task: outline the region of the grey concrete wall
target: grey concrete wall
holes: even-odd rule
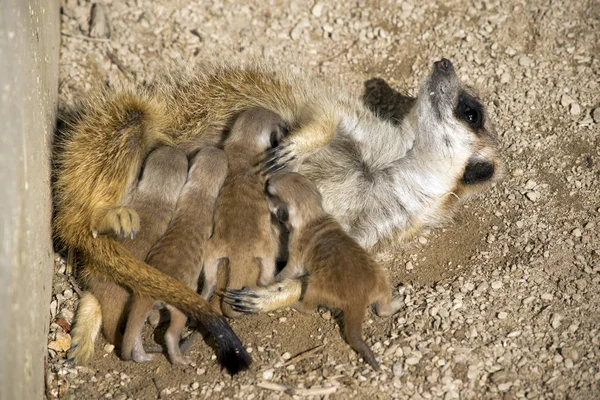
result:
[[[44,370],[53,266],[53,256],[51,238],[50,148],[55,118],[60,25],[58,0],[3,0],[0,12],[0,317],[0,399],[42,399],[44,395]]]

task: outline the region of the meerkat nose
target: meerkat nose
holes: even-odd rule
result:
[[[453,70],[453,66],[451,62],[447,59],[443,58],[441,60],[434,63],[436,69],[440,71],[441,72],[447,73],[452,71]]]

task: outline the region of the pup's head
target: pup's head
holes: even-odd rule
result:
[[[281,140],[288,132],[283,119],[278,115],[272,112],[262,108],[256,108],[241,113],[236,119],[226,143],[226,145],[234,144],[243,146],[249,151],[256,153],[262,152],[278,145]]]
[[[309,180],[305,177],[297,173],[289,172],[283,172],[274,175],[268,179],[266,186],[267,198],[271,213],[290,230],[297,229],[324,213],[322,205],[322,197],[316,186]]]
[[[460,190],[469,192],[481,186],[492,182],[499,170],[500,164],[497,153],[498,147],[498,138],[486,114],[484,107],[471,89],[462,84],[457,75],[451,62],[445,58],[434,63],[432,72],[422,85],[417,99],[416,118],[419,132],[427,132],[436,139],[429,142],[434,146],[440,146],[439,151],[450,155],[458,148],[469,149],[471,155],[467,155],[461,160],[465,165],[457,182]]]

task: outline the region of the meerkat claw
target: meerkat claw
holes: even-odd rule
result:
[[[240,290],[236,289],[231,289],[227,288],[226,290],[221,293],[225,297],[223,298],[228,298],[236,300],[244,300],[249,297],[252,298],[259,298],[260,296],[256,294],[243,289]]]
[[[258,311],[253,308],[245,307],[235,304],[230,304],[230,305],[234,311],[253,314],[258,313]]]

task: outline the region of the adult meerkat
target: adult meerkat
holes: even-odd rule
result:
[[[201,271],[205,245],[212,233],[215,202],[227,173],[228,165],[227,157],[223,151],[214,147],[208,147],[200,150],[193,158],[187,180],[179,197],[173,218],[164,236],[151,249],[146,260],[148,264],[177,279],[193,289],[197,289],[199,276]],[[150,361],[152,357],[143,348],[141,333],[144,322],[155,302],[153,298],[135,296],[129,314],[121,348],[121,357],[126,360],[132,359],[138,362]],[[173,306],[167,305],[170,315],[170,324],[165,334],[165,341],[170,359],[173,364],[188,364],[192,361],[181,354],[179,342],[188,317]]]
[[[122,243],[136,258],[144,260],[151,248],[164,234],[173,215],[177,201],[188,174],[188,160],[183,152],[175,148],[165,146],[152,151],[145,162],[141,178],[124,200],[122,205],[136,210],[141,228],[137,236],[123,238]],[[94,342],[101,328],[107,341],[120,347],[122,338],[121,331],[124,326],[130,307],[131,294],[127,289],[113,281],[92,278],[88,280],[88,289],[81,297],[75,318],[76,323],[71,333],[73,345],[68,355],[83,365],[90,360],[94,352]]]
[[[89,96],[76,123],[67,129],[56,158],[58,170],[55,189],[57,210],[54,226],[57,235],[68,245],[79,250],[84,255],[84,275],[119,283],[137,294],[168,302],[195,320],[202,321],[205,300],[183,284],[137,259],[111,235],[93,236],[93,232],[108,227],[114,232],[128,235],[137,228],[125,223],[136,211],[118,206],[139,173],[143,160],[152,149],[163,144],[177,146],[189,153],[204,145],[221,143],[228,127],[240,112],[256,107],[266,108],[281,116],[291,132],[270,160],[277,167],[291,165],[310,178],[322,192],[324,208],[338,220],[346,231],[363,246],[368,247],[397,231],[410,232],[447,220],[457,199],[490,183],[498,168],[497,139],[481,104],[468,88],[461,84],[450,61],[443,59],[434,64],[433,71],[421,86],[418,98],[405,118],[396,123],[377,118],[362,102],[337,87],[333,90],[299,78],[276,74],[262,67],[233,68],[227,67],[208,68],[202,72],[173,74],[157,80],[150,88],[143,87],[105,90]],[[244,349],[238,341],[227,343],[221,354],[233,363],[244,364],[240,357]]]
[[[247,288],[241,291],[228,289],[224,298],[235,310],[243,312],[257,312],[295,303],[296,309],[313,310],[319,305],[341,309],[344,313],[344,329],[346,341],[377,371],[379,367],[374,355],[362,338],[362,326],[367,307],[375,303],[378,316],[389,316],[398,311],[402,304],[400,300],[391,300],[391,290],[383,270],[356,241],[345,232],[337,221],[323,210],[321,196],[317,188],[306,178],[296,173],[281,173],[269,179],[267,189],[271,211],[290,230],[288,263],[276,277],[277,283],[265,288]],[[276,297],[270,296],[273,292],[277,293]]]
[[[281,117],[266,109],[256,108],[243,113],[237,118],[225,143],[224,149],[229,161],[229,170],[215,207],[214,226],[213,235],[207,244],[204,262],[204,285],[201,294],[208,302],[216,289],[218,268],[221,261],[228,260],[229,281],[228,286],[235,288],[241,288],[245,286],[264,285],[272,282],[275,272],[275,264],[278,247],[278,240],[273,231],[270,213],[264,192],[264,178],[255,167],[260,156],[280,140],[285,130]],[[234,318],[240,316],[226,304],[221,304],[224,315]]]

